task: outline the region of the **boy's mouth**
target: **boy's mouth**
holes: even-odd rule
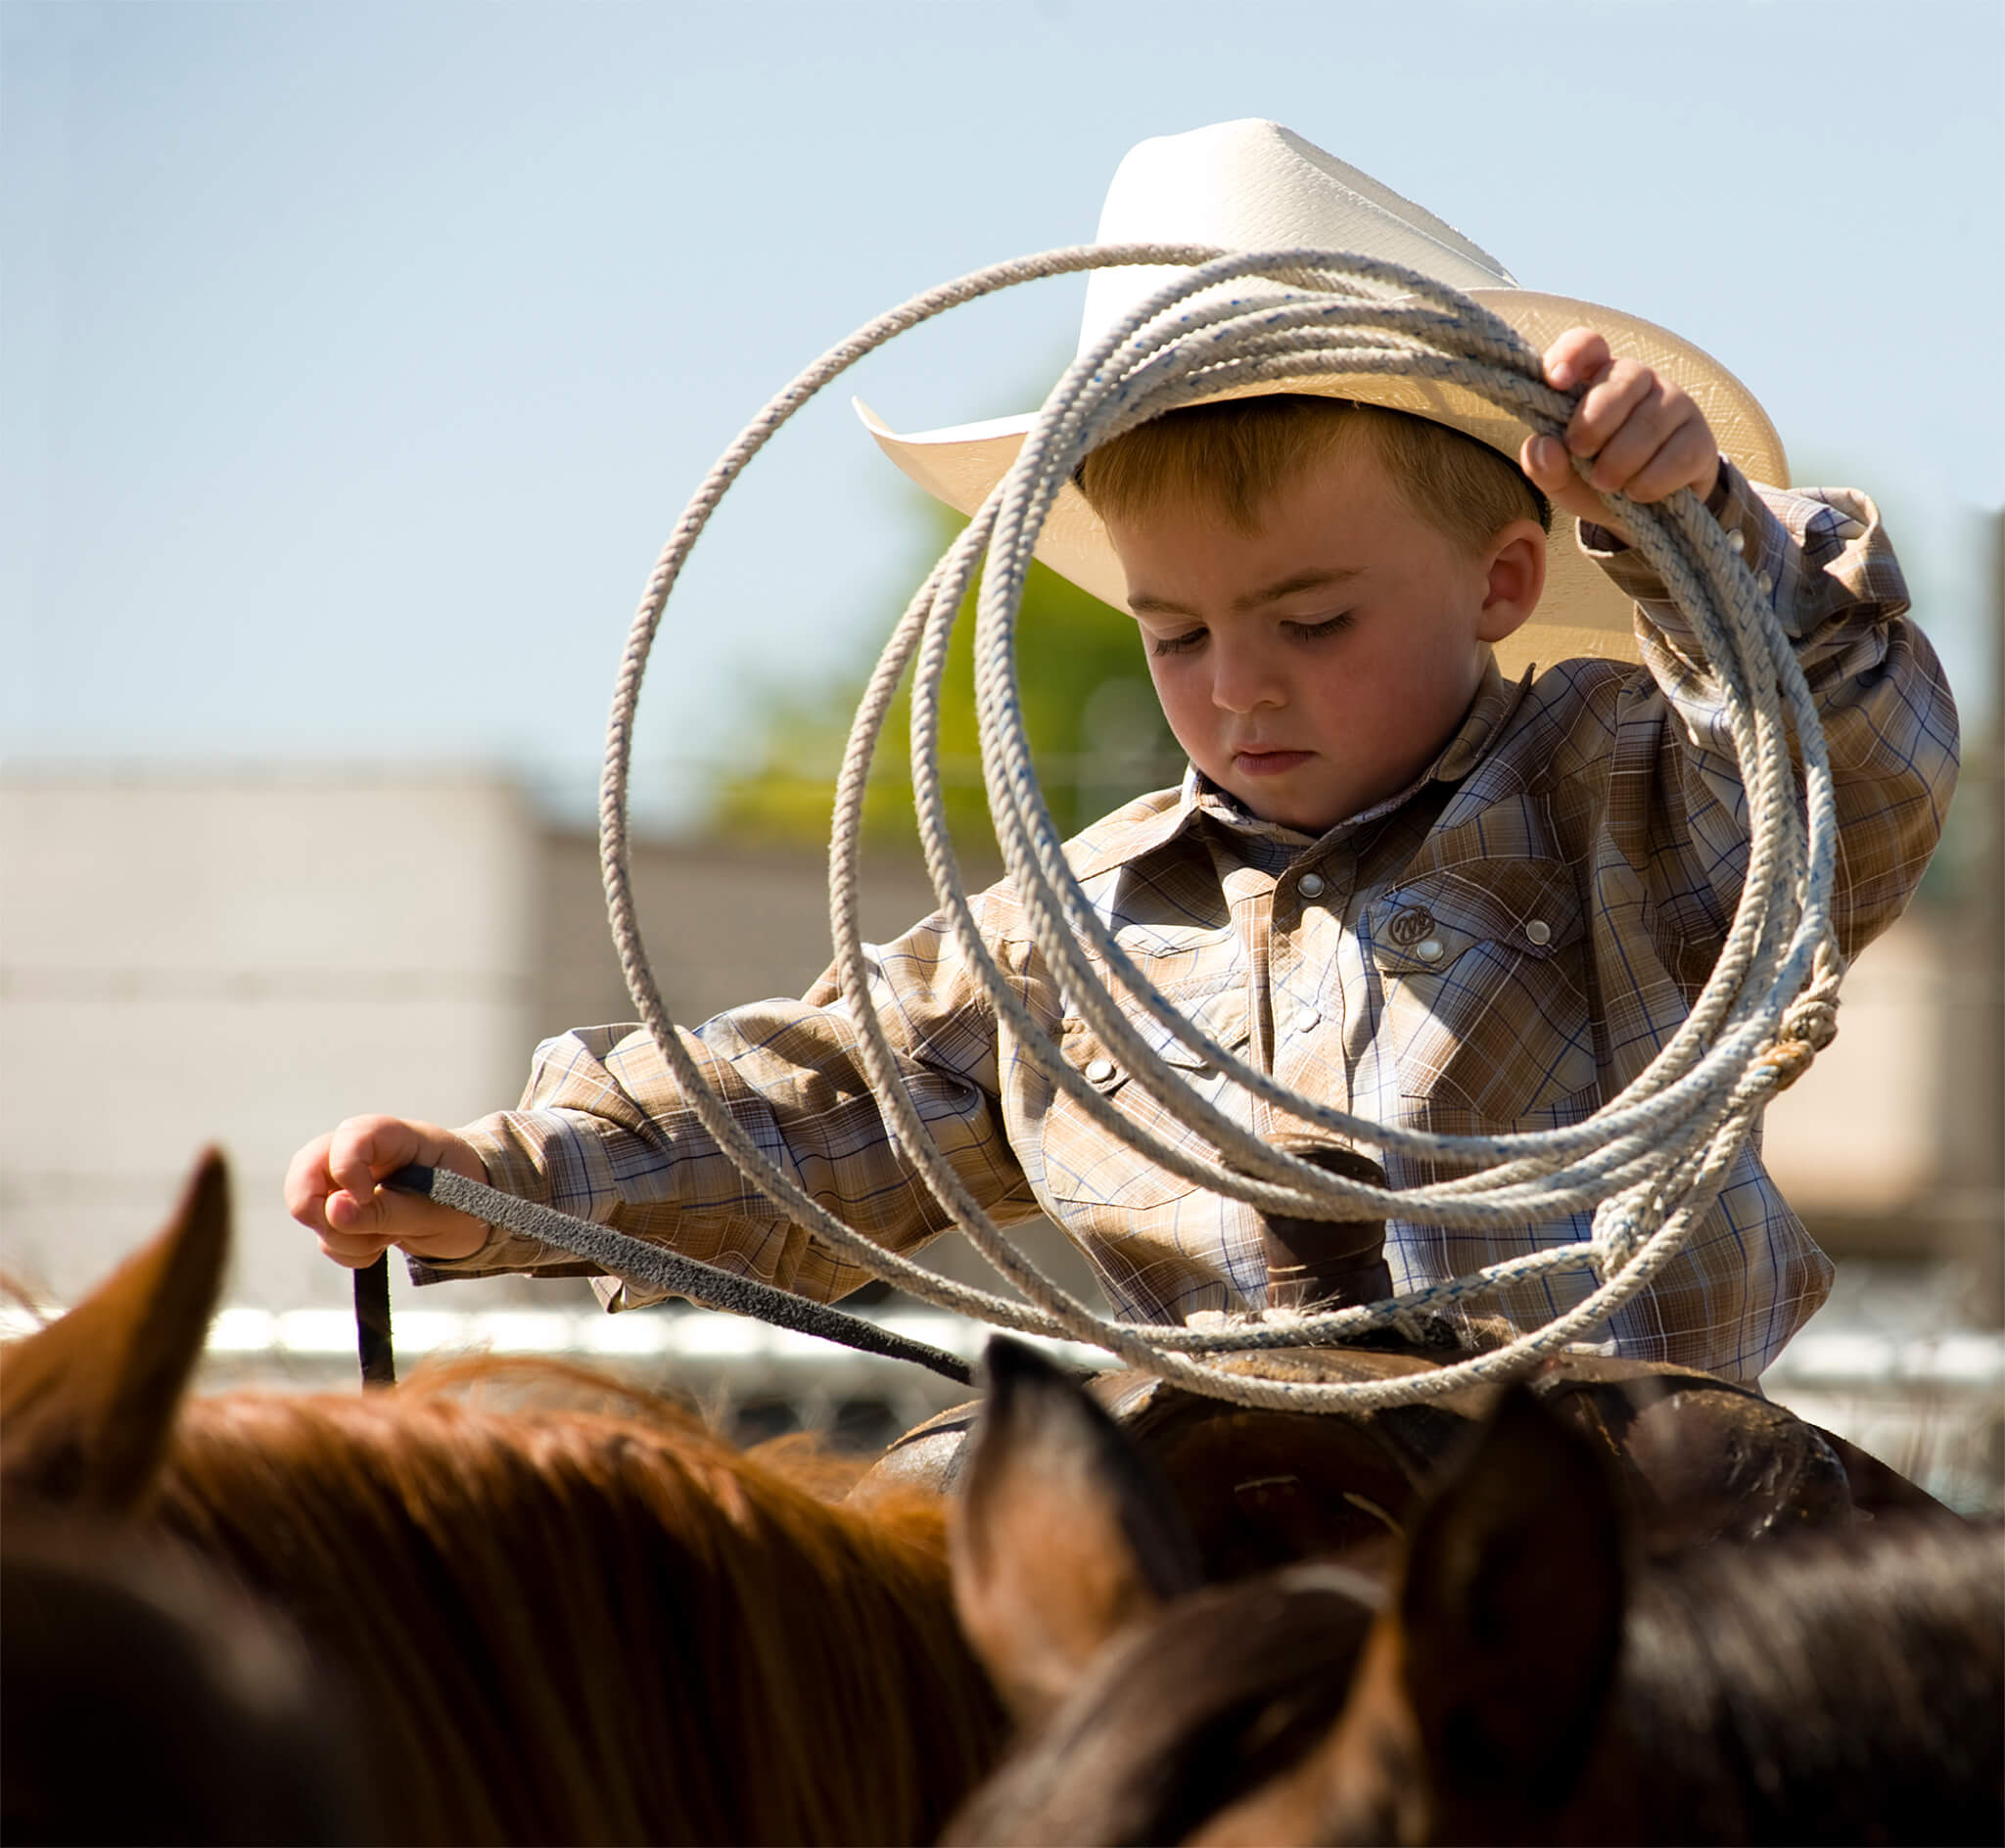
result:
[[[1234,765],[1240,773],[1254,777],[1278,775],[1294,769],[1309,761],[1313,753],[1301,750],[1239,749],[1234,753]]]

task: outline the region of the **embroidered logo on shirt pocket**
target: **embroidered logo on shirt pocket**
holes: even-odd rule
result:
[[[1162,1206],[1196,1191],[1192,1183],[1142,1159],[1062,1091],[1052,1101],[1043,1134],[1046,1184],[1054,1199],[1130,1210]],[[1188,1142],[1194,1152],[1207,1152],[1209,1144],[1189,1129],[1181,1115],[1162,1106],[1142,1087],[1083,1020],[1066,1019],[1060,1042],[1061,1056],[1102,1095],[1114,1100],[1123,1115],[1166,1141]],[[1230,1052],[1242,1053],[1250,1035],[1245,991],[1236,984],[1187,994],[1165,990],[1173,1003]],[[1151,1018],[1124,1010],[1131,1023],[1158,1056],[1196,1088],[1215,1098],[1223,1087],[1216,1070],[1200,1051],[1184,1043]]]
[[[1563,859],[1487,859],[1404,880],[1374,902],[1364,920],[1370,952],[1385,988],[1379,1034],[1381,1055],[1396,1063],[1399,1093],[1506,1127],[1594,1084],[1598,1072],[1580,945],[1585,927],[1571,869]]]

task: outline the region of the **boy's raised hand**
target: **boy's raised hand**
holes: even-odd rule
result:
[[[1597,525],[1616,525],[1573,467],[1568,454],[1593,459],[1592,485],[1645,503],[1660,500],[1680,487],[1692,487],[1702,499],[1712,492],[1720,464],[1716,440],[1698,405],[1682,390],[1637,360],[1613,357],[1606,339],[1588,327],[1575,327],[1561,335],[1542,355],[1545,378],[1557,391],[1586,387],[1567,428],[1564,440],[1538,435],[1525,439],[1519,463],[1527,477],[1556,506]]]
[[[285,1180],[285,1200],[291,1215],[318,1236],[322,1252],[347,1268],[362,1269],[393,1243],[421,1258],[448,1260],[472,1255],[487,1241],[484,1223],[420,1196],[380,1188],[378,1181],[411,1164],[444,1169],[471,1179],[486,1181],[486,1168],[473,1148],[454,1132],[432,1124],[377,1115],[349,1118],[330,1133],[315,1138],[294,1156]]]

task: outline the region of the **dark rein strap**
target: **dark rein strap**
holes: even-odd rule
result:
[[[358,1356],[363,1386],[394,1386],[396,1378],[394,1345],[392,1332],[388,1262],[388,1251],[354,1272],[353,1288]]]
[[[386,1178],[385,1185],[423,1196],[591,1262],[607,1272],[688,1297],[709,1308],[730,1312],[863,1352],[918,1364],[965,1386],[973,1383],[972,1366],[957,1356],[898,1334],[868,1320],[506,1193],[444,1170],[413,1165]],[[365,1383],[388,1383],[395,1378],[391,1341],[386,1256],[354,1276],[358,1341]]]

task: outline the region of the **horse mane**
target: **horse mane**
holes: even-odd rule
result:
[[[815,1456],[738,1454],[678,1409],[563,1363],[485,1360],[390,1392],[332,1396],[230,1392],[186,1403],[160,1481],[156,1519],[290,1614],[311,1646],[350,1682],[384,1802],[397,1839],[550,1840],[929,1840],[995,1754],[1001,1720],[952,1615],[942,1508],[934,1498],[887,1494],[857,1509],[824,1499],[847,1475]]]
[[[2005,1533],[1924,1518],[1886,1517],[1856,1528],[1796,1535],[1765,1546],[1702,1550],[1641,1577],[1628,1619],[1616,1705],[1630,1741],[1623,1774],[1636,1779],[1636,1813],[1681,1840],[1995,1841],[2005,1761],[1999,1729],[2005,1659],[1999,1617]]]

